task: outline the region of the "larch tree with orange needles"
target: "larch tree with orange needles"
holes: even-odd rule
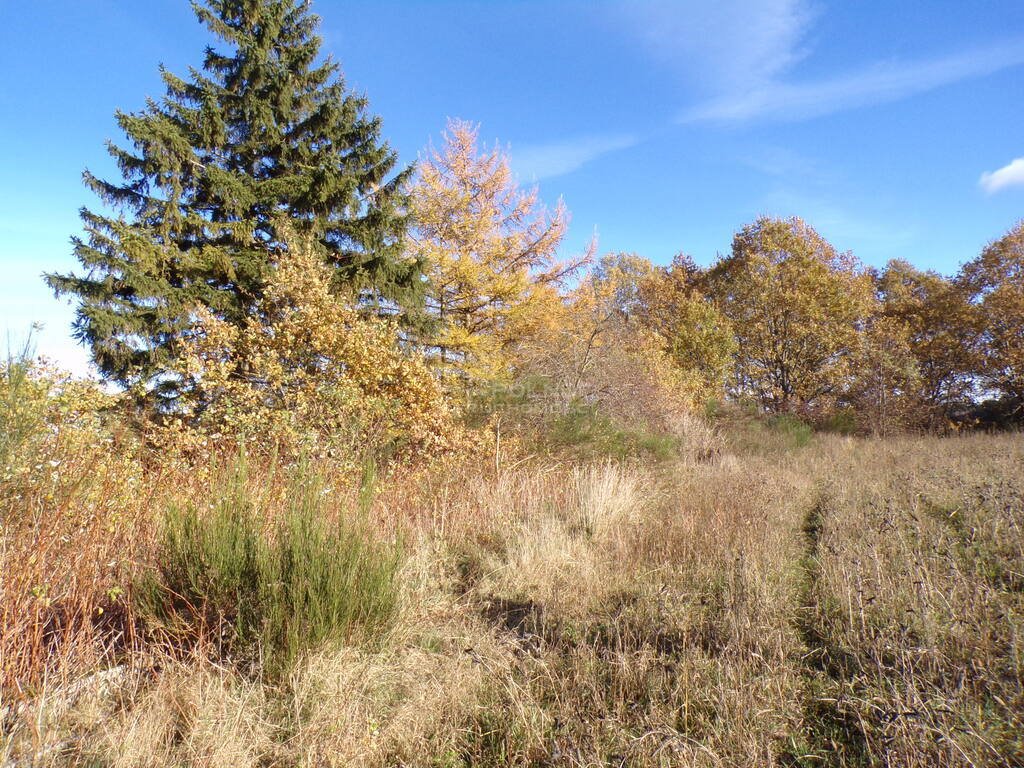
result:
[[[550,213],[539,204],[537,189],[522,191],[514,179],[507,156],[498,148],[482,151],[478,145],[478,129],[469,123],[452,119],[448,125],[442,149],[430,148],[418,167],[410,197],[414,221],[409,242],[412,257],[423,262],[430,281],[428,305],[436,321],[436,331],[428,345],[429,359],[447,379],[466,381],[501,378],[510,370],[510,347],[539,322],[539,317],[559,302],[558,289],[583,261],[560,262],[556,254],[565,233],[568,216],[561,202]]]

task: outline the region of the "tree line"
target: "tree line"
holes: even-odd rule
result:
[[[534,191],[520,189],[500,148],[481,147],[473,124],[450,121],[441,147],[430,147],[416,165],[401,167],[365,97],[349,91],[334,59],[324,55],[308,0],[207,0],[192,5],[217,42],[186,78],[161,69],[166,93],[137,112],[115,115],[129,145],[108,144],[122,178],[110,181],[83,174],[106,210],[81,212],[84,234],[72,240],[81,271],[45,276],[55,293],[77,299],[76,337],[88,346],[102,377],[120,385],[146,413],[165,421],[305,439],[310,433],[423,447],[449,441],[462,395],[489,382],[538,381],[559,404],[601,403],[621,418],[697,409],[712,400],[744,401],[764,410],[864,431],[944,428],[953,423],[1020,423],[1024,398],[1024,225],[1018,224],[950,278],[895,260],[882,269],[868,269],[798,219],[760,218],[737,231],[730,251],[705,269],[683,254],[662,268],[633,253],[558,258],[569,218],[562,204],[545,210]]]

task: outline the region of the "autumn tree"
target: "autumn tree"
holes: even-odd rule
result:
[[[901,260],[893,260],[881,271],[875,274],[876,291],[879,302],[879,313],[893,338],[901,336],[914,360],[917,381],[913,396],[916,401],[916,421],[922,426],[935,428],[943,421],[950,407],[967,399],[973,387],[973,372],[976,367],[975,320],[968,293],[963,286],[933,271],[922,271]]]
[[[521,380],[540,380],[546,403],[562,415],[580,407],[592,407],[618,424],[666,429],[675,416],[692,409],[696,398],[692,377],[678,368],[666,353],[664,339],[656,332],[624,311],[623,299],[636,293],[630,286],[629,272],[634,266],[645,272],[642,258],[633,256],[623,260],[613,256],[603,258],[599,267],[585,278],[545,315],[546,321],[517,341],[515,371]]]
[[[703,399],[720,396],[733,363],[736,347],[733,329],[729,321],[703,292],[703,270],[688,256],[681,254],[676,256],[668,267],[655,269],[639,284],[639,304],[642,320],[664,339],[666,352],[679,369],[688,373]]]
[[[707,276],[708,291],[732,326],[737,344],[734,385],[738,396],[753,396],[770,412],[811,412],[825,407],[849,386],[853,355],[859,344],[865,318],[873,311],[872,283],[849,253],[838,253],[819,233],[799,219],[760,218],[735,234],[731,254],[717,261]]]
[[[645,258],[633,253],[610,253],[601,257],[585,282],[594,329],[608,329],[617,325],[632,327],[634,334],[646,336],[637,346],[649,351],[651,343],[659,347],[658,357],[676,369],[670,377],[680,389],[679,396],[692,406],[719,394],[732,359],[734,344],[729,323],[697,287],[700,270],[690,259],[679,256],[667,267],[658,267]],[[652,367],[658,367],[662,361],[652,359]]]
[[[101,374],[125,386],[155,387],[173,398],[178,386],[166,371],[193,329],[196,306],[240,329],[262,300],[269,271],[283,244],[278,224],[283,218],[317,238],[335,287],[345,286],[380,307],[413,311],[422,303],[422,270],[401,251],[406,222],[405,172],[396,173],[396,155],[381,139],[381,121],[368,113],[365,97],[348,92],[335,61],[320,58],[319,22],[307,0],[207,0],[192,4],[199,19],[224,47],[207,47],[203,66],[183,78],[162,69],[166,93],[137,113],[117,113],[117,121],[131,147],[107,146],[122,175],[119,181],[105,181],[86,171],[85,183],[115,215],[82,209],[85,237],[74,239],[74,251],[83,272],[46,276],[56,293],[77,298],[76,336],[89,347]]]
[[[644,294],[645,286],[657,272],[657,268],[649,259],[634,253],[618,252],[602,255],[594,265],[588,279],[595,294],[601,297],[600,304],[609,313],[614,313],[627,320],[634,319],[638,321],[646,316],[646,298]]]
[[[895,317],[877,313],[867,319],[859,344],[852,356],[853,375],[841,403],[852,410],[850,427],[878,435],[886,435],[922,425],[922,409],[921,404],[922,378],[919,363],[914,353],[913,341],[908,325]]]
[[[510,369],[509,350],[517,338],[530,332],[546,309],[559,304],[558,290],[565,278],[579,267],[580,261],[561,262],[556,255],[566,230],[567,215],[561,201],[550,215],[539,203],[537,190],[522,191],[515,182],[507,158],[499,149],[481,150],[478,145],[478,129],[465,121],[450,120],[441,149],[430,148],[419,164],[411,195],[414,223],[409,244],[411,259],[424,263],[430,281],[428,305],[438,327],[429,345],[431,361],[446,377],[467,380],[501,377]]]
[[[989,244],[976,259],[964,265],[958,281],[969,293],[977,312],[978,328],[978,370],[983,386],[1014,404],[1018,414],[1024,407],[1024,221],[1020,221],[1001,238]]]

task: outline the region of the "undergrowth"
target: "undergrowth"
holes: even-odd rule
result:
[[[401,544],[378,539],[361,510],[330,520],[322,498],[332,490],[307,467],[300,467],[289,483],[284,507],[277,520],[268,518],[249,485],[244,457],[236,465],[209,509],[171,507],[166,514],[154,570],[143,575],[136,589],[142,615],[151,629],[177,645],[210,644],[221,656],[252,664],[259,658],[262,668],[274,674],[288,669],[301,652],[333,642],[373,639],[385,630],[396,609],[396,573],[401,561]]]
[[[679,453],[678,441],[676,437],[664,431],[659,431],[643,425],[625,426],[593,407],[578,406],[554,419],[547,430],[546,439],[555,450],[571,450],[577,457],[588,458],[607,457],[621,459],[632,457],[640,457],[657,460],[665,460],[675,457]]]

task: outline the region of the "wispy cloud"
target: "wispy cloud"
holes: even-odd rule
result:
[[[685,122],[703,120],[740,121],[762,118],[789,120],[805,119],[859,107],[895,101],[943,86],[987,75],[1024,63],[1024,41],[1016,41],[1011,44],[1001,44],[986,49],[974,50],[931,60],[877,64],[858,72],[823,80],[795,83],[776,81],[763,84],[758,88],[717,98],[684,113],[681,118]]]
[[[818,185],[833,181],[833,174],[826,169],[821,162],[802,152],[787,147],[775,145],[754,146],[738,157],[739,162],[765,176],[777,179],[797,179]]]
[[[616,5],[616,13],[624,28],[640,41],[646,51],[693,85],[696,90],[708,93],[731,93],[747,90],[770,82],[793,67],[810,52],[804,41],[807,31],[818,14],[807,0],[668,0],[634,0]]]
[[[607,135],[603,136],[585,136],[561,141],[512,147],[511,152],[511,164],[516,173],[523,179],[536,181],[563,175],[574,171],[597,158],[611,152],[628,148],[637,144],[639,140],[636,136],[624,135]]]
[[[994,194],[1010,187],[1024,186],[1024,156],[1013,160],[1005,166],[995,171],[982,173],[979,182],[980,187],[989,195]]]
[[[714,3],[691,0],[638,0],[618,5],[618,14],[652,57],[670,67],[690,85],[697,104],[679,114],[680,122],[716,121],[733,123],[757,120],[801,120],[865,106],[891,102],[957,82],[982,77],[1024,63],[1024,39],[1005,40],[989,46],[926,59],[874,62],[855,70],[820,79],[800,80],[793,75],[813,52],[814,27],[822,12],[820,4],[807,0],[720,0]]]
[[[879,264],[890,258],[905,256],[907,250],[919,239],[920,233],[917,223],[902,217],[893,217],[876,201],[854,200],[818,189],[813,194],[783,186],[771,191],[760,200],[760,212],[782,217],[798,215],[806,220],[839,249],[852,249],[854,253],[870,252],[877,255]]]

